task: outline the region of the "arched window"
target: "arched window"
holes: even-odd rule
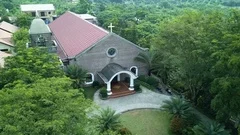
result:
[[[94,81],[94,74],[92,73],[87,73],[87,75],[86,79],[85,84],[92,84]]]
[[[130,71],[136,75],[137,77],[138,75],[138,68],[136,66],[132,66],[130,69]]]

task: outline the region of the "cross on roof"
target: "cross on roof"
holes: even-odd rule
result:
[[[110,32],[112,33],[112,30],[115,26],[112,25],[112,23],[109,24],[111,25],[107,27],[110,28]]]

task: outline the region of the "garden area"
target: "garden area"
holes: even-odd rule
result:
[[[131,111],[121,114],[120,119],[123,125],[124,126],[128,128],[132,133],[132,134],[141,135],[171,135],[170,128],[170,115],[166,112],[153,109],[140,109],[142,110],[137,110]]]

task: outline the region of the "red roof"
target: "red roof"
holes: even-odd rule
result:
[[[82,52],[86,49],[91,46],[98,41],[108,34],[108,31],[105,30],[87,21],[82,19],[79,17],[74,13],[70,12],[66,12],[66,13],[62,15],[51,23],[49,25],[50,28],[53,34],[53,35],[57,42],[60,50],[58,52],[61,58],[73,57]]]

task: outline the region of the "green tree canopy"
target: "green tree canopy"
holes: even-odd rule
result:
[[[57,78],[53,77],[55,78],[42,79],[35,82],[29,85],[26,85],[22,83],[18,83],[14,88],[6,88],[0,91],[0,134],[60,134],[58,135],[66,134],[70,134],[74,135],[81,134],[87,134],[84,132],[87,122],[87,115],[88,111],[92,104],[90,100],[86,100],[83,94],[77,90],[70,87],[72,81],[68,78]]]
[[[48,51],[42,48],[28,48],[26,49],[18,52],[15,56],[9,57],[5,59],[5,64],[4,68],[0,71],[1,72],[0,77],[0,88],[4,87],[6,84],[11,83],[18,80],[22,80],[26,83],[31,83],[34,81],[38,78],[43,78],[58,77],[63,76],[63,72],[60,66],[59,58],[55,55],[57,54],[52,54],[48,53]]]

